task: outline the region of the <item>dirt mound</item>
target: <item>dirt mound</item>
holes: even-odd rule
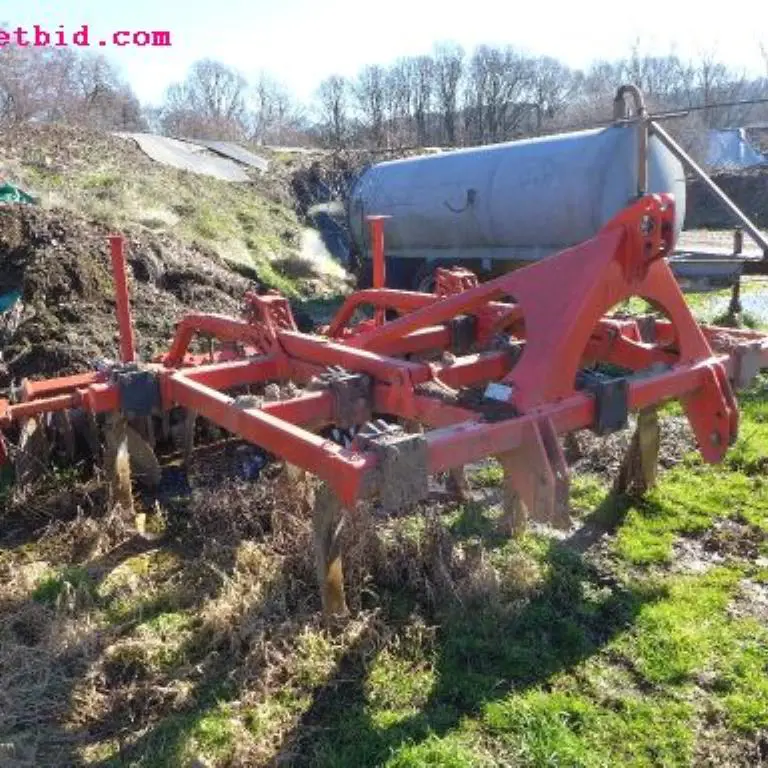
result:
[[[715,182],[752,220],[757,226],[768,227],[768,168],[757,168],[736,172],[725,172],[716,174],[712,177]],[[688,181],[685,225],[685,229],[714,228],[726,228],[734,226],[734,220],[700,180],[694,179]]]
[[[293,206],[300,217],[306,218],[313,206],[334,201],[345,202],[352,185],[356,178],[369,166],[381,162],[405,158],[424,154],[426,150],[404,149],[400,150],[359,150],[317,151],[287,155],[275,152],[271,159],[270,169],[260,180],[255,181],[255,186],[266,185],[275,196],[275,190],[279,190],[279,197],[285,203]]]
[[[92,368],[96,359],[117,357],[117,331],[113,285],[107,242],[108,229],[66,212],[20,205],[0,207],[0,292],[20,291],[20,306],[8,313],[0,334],[4,358],[0,386],[22,377],[74,373]],[[244,291],[253,283],[229,271],[218,256],[201,248],[184,246],[169,237],[136,230],[125,233],[130,285],[138,347],[145,358],[164,349],[179,319],[188,308],[237,314]]]

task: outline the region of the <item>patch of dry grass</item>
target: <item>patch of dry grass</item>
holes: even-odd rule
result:
[[[475,542],[455,542],[433,511],[416,529],[400,520],[377,521],[366,507],[348,518],[345,530],[345,574],[353,619],[342,627],[331,631],[321,622],[312,551],[311,504],[316,481],[272,466],[258,485],[229,480],[196,485],[186,510],[168,522],[168,531],[160,541],[142,539],[118,511],[106,509],[107,497],[96,481],[84,485],[74,480],[39,501],[48,514],[74,497],[91,501],[73,517],[52,521],[41,531],[27,528],[28,541],[3,552],[0,621],[0,744],[18,766],[61,765],[123,757],[144,764],[190,764],[199,756],[233,765],[262,765],[290,747],[291,733],[312,702],[307,693],[326,684],[351,655],[366,663],[383,650],[392,655],[409,642],[426,654],[436,631],[421,618],[404,616],[403,633],[386,619],[399,595],[407,595],[430,614],[444,604],[461,605],[476,601],[513,604],[528,586],[510,596],[500,584],[515,573],[493,566]],[[19,508],[7,509],[5,519],[19,521]]]

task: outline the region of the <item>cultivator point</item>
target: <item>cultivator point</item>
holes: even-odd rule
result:
[[[568,471],[559,436],[586,428],[602,435],[626,428],[630,412],[639,412],[638,428],[617,482],[617,490],[640,492],[654,482],[659,442],[657,406],[673,398],[681,401],[705,462],[719,462],[737,435],[738,413],[731,384],[742,387],[768,362],[768,339],[757,332],[698,326],[664,257],[670,252],[674,201],[669,197],[648,195],[621,212],[591,240],[481,285],[467,269],[439,270],[434,295],[384,288],[383,219],[374,221],[375,287],[349,296],[330,325],[319,334],[299,333],[287,301],[277,294],[248,294],[242,319],[194,312],[181,320],[169,352],[153,362],[136,363],[121,239],[111,239],[123,360],[103,370],[67,378],[22,383],[13,401],[0,400],[0,426],[8,433],[20,427],[23,440],[42,442],[40,424],[52,414],[77,414],[58,418],[90,425],[107,413],[112,420],[109,457],[117,502],[131,505],[125,457],[155,480],[160,472],[151,447],[182,411],[185,453],[194,452],[195,422],[201,418],[322,479],[315,503],[315,542],[323,608],[329,615],[345,611],[340,533],[345,514],[363,500],[376,500],[386,509],[398,509],[427,497],[429,476],[449,471],[456,492],[463,490],[463,466],[494,456],[503,468],[505,516],[511,534],[523,532],[528,519],[568,529]],[[606,313],[635,295],[647,300],[663,317],[617,318]],[[349,448],[319,434],[329,427],[357,431]],[[192,341],[201,336],[216,340],[218,347],[203,355],[192,354]],[[371,309],[372,318],[353,323],[361,309]]]

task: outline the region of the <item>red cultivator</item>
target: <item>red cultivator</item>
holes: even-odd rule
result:
[[[79,409],[87,414],[114,413],[116,423],[148,417],[159,419],[178,408],[186,409],[191,426],[198,415],[325,481],[316,501],[315,533],[324,609],[333,614],[344,607],[338,539],[342,508],[352,510],[359,500],[377,498],[385,508],[397,508],[426,497],[428,476],[495,456],[503,467],[506,514],[512,532],[521,530],[527,517],[559,527],[568,527],[568,472],[558,436],[588,427],[603,435],[626,427],[630,411],[640,411],[637,437],[620,482],[652,483],[658,448],[657,405],[672,398],[680,400],[706,462],[719,462],[737,435],[738,413],[731,385],[744,386],[768,361],[768,337],[752,332],[698,326],[664,258],[670,248],[673,201],[647,195],[617,216],[595,238],[535,264],[482,284],[466,269],[440,270],[435,295],[376,288],[353,293],[321,336],[299,333],[286,300],[276,294],[248,295],[244,319],[194,313],[182,319],[169,353],[157,362],[136,364],[120,239],[113,239],[123,362],[104,372],[23,384],[16,402],[0,401],[0,426],[6,428],[52,412]],[[633,295],[646,299],[664,318],[617,319],[605,313]],[[286,399],[224,393],[250,386],[268,395],[269,385],[291,382],[305,387]],[[360,428],[350,449],[317,435],[328,426]],[[195,336],[211,337],[223,345],[204,359],[188,353]],[[382,220],[374,222],[376,285],[383,285]],[[353,317],[363,308],[373,309],[373,318],[352,324]],[[118,437],[132,449],[124,430]]]

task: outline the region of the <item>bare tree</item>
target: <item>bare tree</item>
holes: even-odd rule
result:
[[[350,86],[346,79],[338,75],[333,75],[322,81],[318,89],[317,95],[322,121],[321,130],[331,145],[337,148],[341,148],[347,140],[349,131],[349,108]]]
[[[436,46],[434,55],[435,67],[435,80],[438,104],[446,143],[450,145],[455,145],[457,140],[457,123],[459,90],[463,75],[465,51],[459,45],[451,43],[441,43]]]
[[[354,92],[356,96],[362,117],[374,146],[382,147],[384,139],[384,115],[386,74],[384,69],[377,65],[371,65],[363,68],[360,72],[354,87]]]
[[[413,131],[411,106],[412,107],[410,74],[411,70],[411,59],[403,58],[394,63],[387,72],[385,83],[385,113],[387,137],[387,143],[392,146],[403,146],[413,143],[415,139]]]
[[[768,108],[739,103],[764,97],[768,78],[749,78],[730,69],[710,51],[691,63],[674,55],[660,56],[644,54],[638,42],[623,59],[597,62],[584,73],[571,70],[553,57],[528,58],[511,47],[478,46],[467,61],[460,45],[440,42],[431,55],[403,58],[386,67],[364,66],[352,82],[338,75],[324,79],[317,92],[318,125],[311,125],[290,92],[266,73],[249,85],[240,73],[215,60],[196,61],[183,82],[172,84],[160,109],[142,110],[135,95],[110,62],[102,56],[70,48],[6,45],[0,57],[0,124],[35,121],[85,124],[106,129],[141,130],[150,122],[153,129],[193,138],[250,139],[266,143],[305,143],[312,137],[337,148],[352,143],[389,147],[436,142],[452,144],[493,142],[552,129],[583,127],[611,119],[611,101],[618,85],[633,81],[645,92],[651,110],[707,107],[688,122],[691,136],[708,128],[741,125],[765,119]],[[768,74],[768,45],[760,45]],[[722,102],[740,102],[724,108]]]
[[[741,99],[745,94],[748,84],[744,76],[738,76],[729,70],[724,63],[716,59],[713,52],[709,51],[703,54],[693,68],[691,103],[707,107],[711,107],[719,102],[731,102]],[[739,122],[743,116],[743,112],[737,108],[710,108],[704,112],[704,122],[709,127],[725,127],[735,122]]]
[[[529,99],[532,75],[530,62],[512,48],[498,48],[482,45],[475,50],[471,60],[466,94],[468,111],[467,120],[471,141],[479,143],[500,141],[511,136],[521,124],[525,115],[531,108]]]
[[[113,116],[111,120],[111,127],[126,131],[145,131],[147,127],[147,121],[139,100],[130,88],[122,85],[113,97]]]
[[[70,111],[76,98],[74,94],[76,59],[70,52],[58,49],[39,49],[15,46],[4,48],[0,63],[0,118],[7,123],[19,123],[32,119],[60,119]]]
[[[716,94],[723,84],[728,81],[728,71],[726,66],[715,58],[711,51],[703,54],[694,70],[693,86],[703,106],[707,106],[713,103]]]
[[[147,131],[158,134],[163,132],[163,111],[162,107],[156,106],[144,106],[142,109],[142,118]]]
[[[185,81],[170,86],[166,95],[163,120],[164,129],[171,133],[184,133],[191,138],[209,138],[234,139],[244,136],[246,110],[245,97],[247,82],[238,72],[217,61],[206,59],[193,64]]]
[[[599,60],[594,62],[585,75],[582,88],[584,95],[590,98],[597,97],[602,97],[613,93],[618,86],[622,84],[622,80],[624,76],[622,61],[615,62]]]
[[[418,145],[423,146],[427,143],[427,120],[432,103],[434,76],[434,62],[430,56],[419,56],[409,60],[409,81],[412,104],[412,111],[416,128],[416,140]]]
[[[194,107],[193,100],[188,88],[184,83],[173,83],[166,91],[164,102],[160,112],[159,122],[162,132],[168,135],[177,135],[192,138],[201,137],[206,131],[206,123],[205,118],[197,113]]]
[[[129,119],[124,120],[123,109],[130,109],[129,104],[131,97],[129,90],[123,86],[114,67],[103,55],[82,57],[75,68],[75,83],[77,100],[72,117],[79,122],[83,122],[98,128],[121,127],[123,122],[133,122]],[[134,108],[139,112],[138,103]]]
[[[576,82],[570,69],[555,59],[548,57],[542,57],[531,61],[531,84],[532,100],[536,113],[536,132],[541,133],[545,118],[552,119],[558,115],[565,105],[569,96],[574,90]]]
[[[630,57],[619,62],[624,80],[633,83],[642,89],[651,104],[660,107],[676,105],[689,98],[693,88],[694,70],[690,64],[684,64],[676,55],[654,56],[642,53],[639,40],[634,43]]]
[[[235,121],[241,119],[245,110],[244,94],[247,82],[239,73],[219,62],[212,60],[202,60],[192,65],[191,73],[188,78],[188,84],[197,108],[207,116],[216,120]]]
[[[46,122],[60,121],[106,129],[140,130],[144,125],[138,101],[129,86],[123,82],[114,66],[105,57],[85,52],[76,52],[70,49],[8,46],[0,59],[0,120],[9,123],[20,123],[31,120]]]
[[[282,144],[293,132],[300,120],[300,111],[288,90],[269,75],[262,73],[252,90],[251,131],[251,138],[258,143],[269,143]]]
[[[78,119],[80,107],[76,83],[76,77],[83,54],[79,56],[69,48],[32,51],[30,55],[30,75],[33,81],[26,84],[33,87],[37,102],[36,118],[49,122]]]

